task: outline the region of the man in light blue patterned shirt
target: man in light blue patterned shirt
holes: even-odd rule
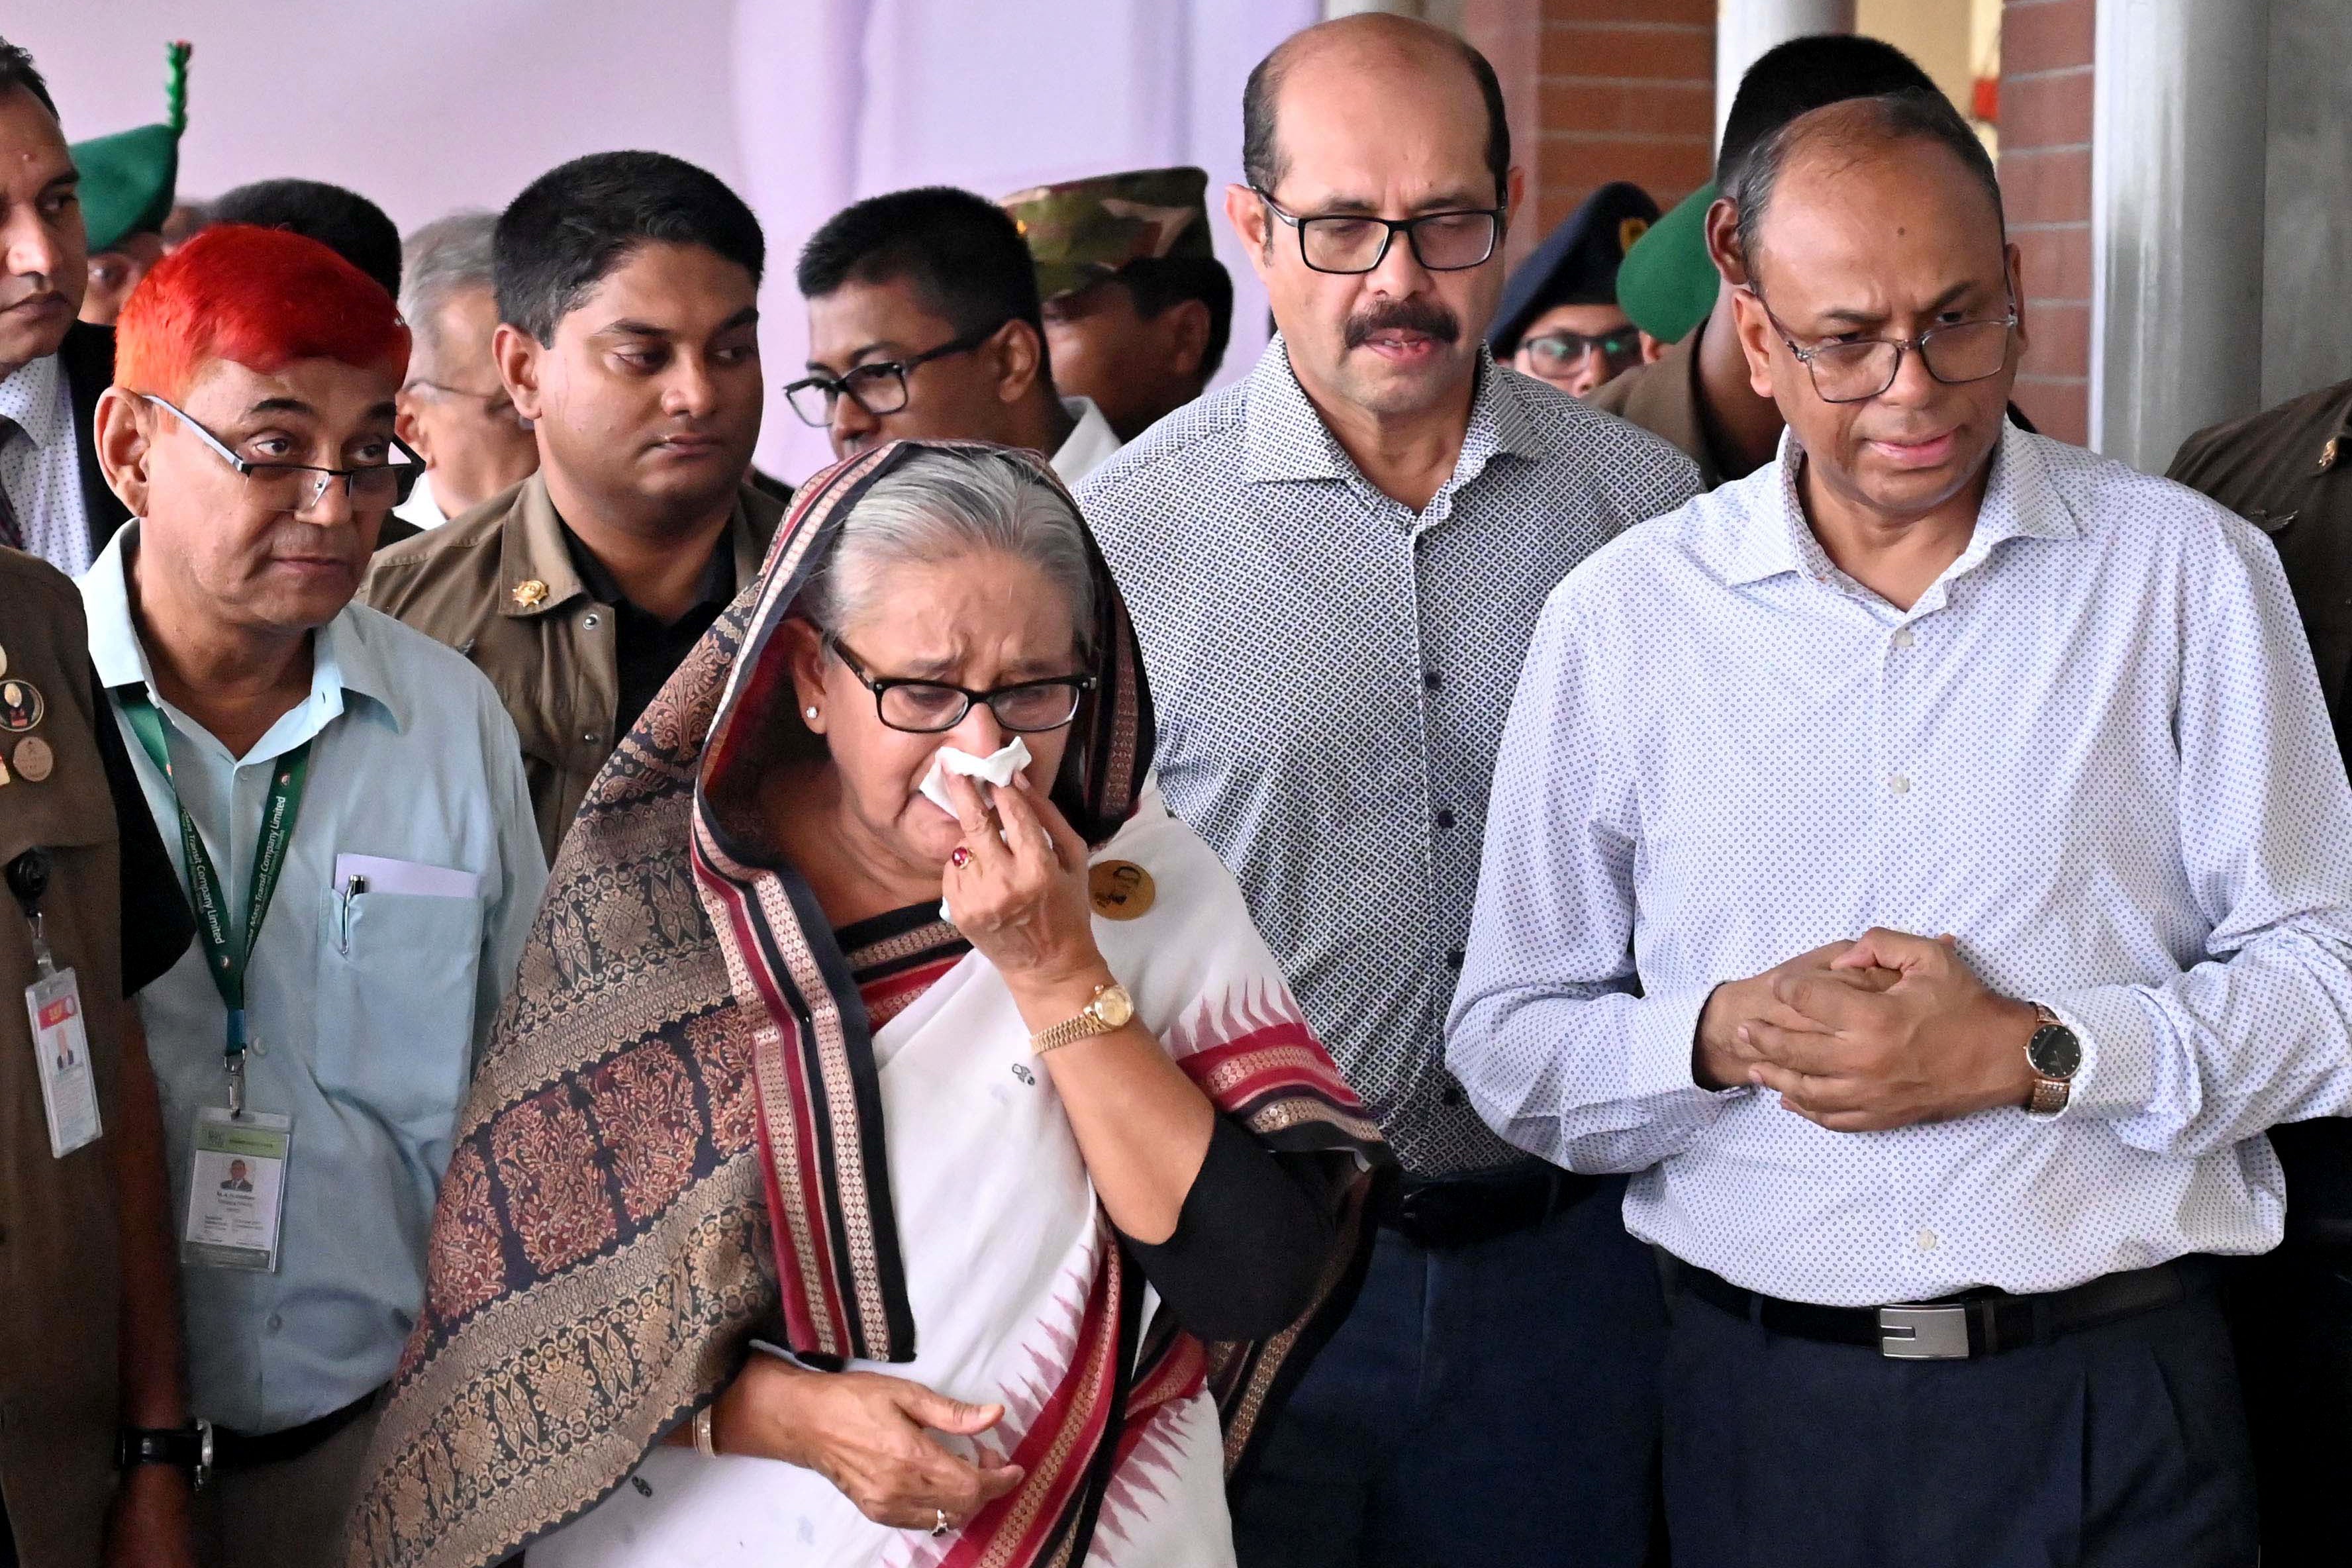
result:
[[[1680,1261],[1666,1382],[1666,1511],[1677,1565],[2246,1564],[2257,1555],[2248,1440],[2210,1258],[2276,1246],[2285,1192],[2265,1128],[2352,1104],[2352,798],[2277,556],[2257,530],[2189,490],[2003,425],[2027,296],[1983,149],[1940,96],[1907,92],[1818,109],[1766,139],[1734,184],[1746,279],[1737,304],[1746,357],[1790,426],[1776,462],[1610,544],[1570,574],[1545,608],[1499,755],[1470,953],[1450,1020],[1449,1059],[1487,1122],[1517,1145],[1576,1170],[1629,1172],[1628,1226]]]
[[[99,447],[110,480],[136,513],[82,579],[93,659],[198,920],[198,942],[139,999],[163,1102],[195,1412],[215,1423],[218,1484],[199,1498],[208,1562],[238,1568],[319,1563],[332,1552],[365,1447],[374,1392],[390,1377],[421,1300],[426,1237],[457,1110],[546,879],[515,731],[489,683],[454,651],[350,600],[401,483],[392,421],[408,338],[383,289],[313,240],[233,226],[209,231],[156,267],[121,318],[117,378],[99,411]]]

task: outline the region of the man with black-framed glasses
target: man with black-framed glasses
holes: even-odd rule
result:
[[[810,346],[806,373],[783,389],[802,422],[824,428],[836,457],[899,438],[967,438],[1029,448],[1047,457],[1066,484],[1075,484],[1119,447],[1117,435],[1091,399],[1062,397],[1055,387],[1033,260],[1013,218],[982,196],[951,187],[923,187],[867,198],[837,213],[810,238],[798,261],[795,279],[809,306]]]
[[[1665,1383],[1665,1511],[1676,1568],[2243,1564],[2258,1557],[2249,1437],[2218,1290],[2223,1258],[2277,1247],[2288,1194],[2267,1130],[2352,1105],[2352,800],[2279,559],[2256,528],[2194,492],[2007,423],[2029,295],[1984,147],[1939,93],[1914,89],[1816,108],[1763,138],[1734,175],[1739,347],[1786,425],[1776,460],[1621,540],[1570,575],[1546,606],[1501,745],[1478,903],[1446,1055],[1490,1125],[1564,1169],[1629,1173],[1627,1224],[1670,1258],[1675,1306]]]
[[[1267,1431],[1233,1508],[1243,1568],[1500,1563],[1635,1568],[1650,1552],[1664,1306],[1651,1257],[1623,1231],[1616,1179],[1570,1177],[1517,1152],[1481,1121],[1443,1065],[1443,1019],[1464,954],[1496,742],[1544,595],[1588,552],[1696,491],[1696,469],[1664,443],[1533,379],[1497,369],[1482,339],[1505,284],[1501,244],[1523,190],[1493,68],[1457,37],[1419,22],[1367,14],[1297,34],[1255,68],[1244,95],[1244,174],[1223,204],[1267,290],[1280,334],[1243,382],[1172,412],[1079,488],[1079,500],[1128,595],[1152,681],[1164,795],[1231,867],[1319,1037],[1370,1108],[1404,1167],[1354,1307]]]

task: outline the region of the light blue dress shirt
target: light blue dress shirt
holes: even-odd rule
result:
[[[2255,1254],[2280,1242],[2285,1192],[2265,1128],[2352,1103],[2352,797],[2276,552],[2253,527],[2194,491],[2015,428],[2002,436],[1970,544],[1906,612],[1871,593],[1830,562],[1798,506],[1790,456],[1624,534],[1571,573],[1545,607],[1501,747],[1466,966],[1449,1021],[1448,1058],[1483,1116],[1517,1144],[1580,1170],[1634,1172],[1624,1211],[1632,1233],[1755,1291],[1842,1307],[1927,1300],[1980,1285],[2042,1292],[2195,1252]],[[2085,1057],[2066,1110],[2047,1119],[2008,1109],[1887,1131],[1832,1132],[1748,1088],[1710,1094],[1692,1081],[1693,1034],[1711,989],[1876,925],[1958,939],[1959,954],[1997,991],[2050,1005],[2081,1035]]]
[[[309,740],[314,744],[288,859],[248,967],[248,1108],[293,1119],[277,1273],[191,1267],[182,1272],[194,1410],[241,1432],[274,1432],[342,1408],[388,1379],[422,1300],[427,1234],[457,1111],[499,1003],[511,981],[547,878],[514,730],[489,684],[464,658],[377,612],[352,605],[316,634],[312,689],[241,759],[160,697],[178,792],[219,871],[240,936],[272,761]],[[225,1010],[199,943],[138,997],[163,1103],[176,1233],[185,1230],[194,1127],[201,1108],[225,1106]],[[128,566],[136,523],[119,531],[81,581],[95,667],[116,711],[151,679],[129,609]],[[346,901],[331,878],[339,855],[376,857],[478,876],[473,898],[367,890]],[[173,791],[125,722],[124,739],[163,837],[186,885]]]

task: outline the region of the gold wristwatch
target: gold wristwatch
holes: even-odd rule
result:
[[[2037,1029],[2026,1047],[2026,1055],[2035,1080],[2026,1109],[2035,1116],[2053,1116],[2064,1110],[2070,1100],[2072,1081],[2081,1067],[2083,1053],[2079,1038],[2054,1011],[2039,1002],[2033,1004],[2037,1016]]]
[[[1113,1033],[1127,1025],[1134,1015],[1132,998],[1123,986],[1116,983],[1097,987],[1089,1004],[1071,1019],[1034,1036],[1031,1044],[1033,1054],[1042,1054],[1085,1038]]]

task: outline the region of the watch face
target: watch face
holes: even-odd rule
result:
[[[2081,1066],[2082,1053],[2079,1039],[2072,1029],[2062,1024],[2046,1025],[2037,1032],[2028,1048],[2029,1060],[2036,1072],[2047,1079],[2070,1079]]]
[[[1134,1015],[1131,998],[1123,986],[1114,984],[1107,988],[1094,1000],[1093,1008],[1098,1019],[1110,1029],[1124,1027]]]

